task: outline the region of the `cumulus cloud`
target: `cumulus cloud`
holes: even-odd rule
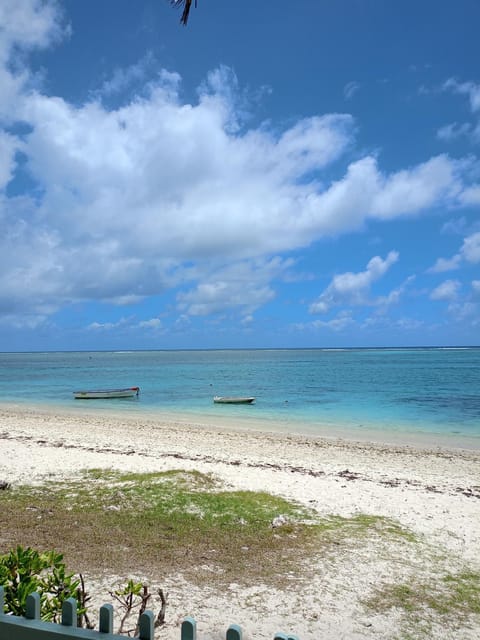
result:
[[[163,325],[161,320],[158,318],[152,318],[147,320],[139,322],[138,325],[139,328],[145,328],[158,331],[158,330],[162,329]]]
[[[376,299],[375,303],[378,308],[377,313],[381,314],[386,312],[391,306],[399,304],[401,300],[411,283],[415,280],[415,276],[411,275],[405,279],[400,286],[395,288],[389,292],[387,296],[380,296]]]
[[[356,123],[350,114],[324,114],[300,119],[280,131],[266,125],[248,128],[248,96],[232,71],[224,67],[212,71],[198,90],[198,98],[190,104],[181,99],[181,78],[177,73],[163,70],[149,78],[149,57],[107,79],[85,104],[75,105],[29,84],[31,77],[25,64],[12,66],[13,54],[51,45],[68,33],[56,3],[37,0],[5,0],[0,7],[0,82],[4,90],[0,98],[0,218],[4,232],[0,238],[0,312],[6,315],[31,313],[35,318],[47,315],[64,305],[86,300],[108,301],[122,306],[179,286],[177,305],[183,314],[200,315],[234,309],[246,317],[275,296],[274,282],[287,270],[288,260],[271,257],[303,248],[323,237],[362,228],[370,220],[390,221],[402,216],[420,215],[433,205],[458,206],[468,191],[466,164],[442,155],[394,173],[383,173],[375,156],[367,155],[348,162],[348,153],[354,148]],[[312,307],[316,313],[342,299],[365,299],[371,282],[382,275],[398,257],[394,251],[385,259],[374,257],[363,274],[340,275]],[[23,169],[34,186],[30,196],[10,196],[5,189],[19,170],[16,159],[21,151]],[[130,89],[133,84],[142,86],[117,107],[108,109],[102,98]],[[7,128],[21,120],[23,133],[12,134]],[[475,256],[474,245],[465,248],[465,256]]]
[[[451,123],[440,128],[437,132],[437,136],[440,140],[450,142],[456,139],[467,136],[471,133],[472,129],[472,125],[468,123],[460,124],[455,122],[456,123]]]
[[[384,260],[378,256],[373,257],[368,263],[365,271],[354,273],[348,272],[334,276],[332,281],[315,302],[310,305],[310,313],[325,313],[333,307],[341,304],[350,305],[356,305],[371,304],[368,298],[369,293],[372,283],[381,278],[394,263],[398,260],[399,254],[395,251],[391,251]]]
[[[480,303],[480,280],[475,280],[471,282],[472,290],[472,294],[475,300],[479,301]]]
[[[446,280],[435,288],[430,295],[431,300],[450,301],[455,300],[458,296],[459,290],[462,284],[457,280]]]
[[[13,177],[16,166],[16,162],[15,158],[16,154],[22,147],[21,141],[16,137],[11,135],[4,131],[0,130],[0,193],[7,185]]]
[[[397,172],[382,179],[381,188],[373,195],[371,208],[374,215],[381,219],[387,219],[413,213],[433,205],[441,198],[447,201],[455,199],[462,191],[461,182],[459,178],[460,164],[453,161],[447,155],[439,155],[411,169]]]
[[[136,63],[125,68],[117,67],[114,71],[111,77],[107,78],[99,89],[93,94],[99,97],[105,96],[108,97],[112,95],[120,94],[133,86],[142,86],[149,78],[151,72],[155,65],[155,59],[152,53],[148,52],[145,56]],[[171,80],[175,85],[180,79],[177,74],[171,74]]]
[[[448,259],[442,258],[438,258],[434,265],[430,268],[429,268],[427,272],[432,273],[439,273],[457,269],[459,268],[461,261],[461,256],[458,254]]]
[[[284,278],[289,269],[293,264],[293,260],[283,260],[278,257],[267,261],[245,261],[227,266],[216,270],[202,278],[202,282],[192,289],[177,295],[178,305],[180,310],[194,316],[201,316],[220,313],[232,309],[241,315],[245,321],[259,307],[270,301],[275,297],[275,293],[269,283],[273,280]]]
[[[61,23],[61,16],[56,5],[52,2],[45,2],[41,0],[2,0],[0,7],[0,23],[2,27],[2,33],[0,50],[4,61],[15,47],[22,49],[44,48],[48,46],[64,32]]]
[[[463,243],[458,253],[448,259],[442,258],[437,259],[436,263],[427,271],[430,273],[438,273],[447,271],[457,269],[465,262],[476,264],[480,262],[480,232],[475,232],[464,238]]]
[[[466,206],[475,205],[480,205],[480,185],[473,185],[473,186],[465,188],[461,196],[460,200],[461,204]]]
[[[0,83],[2,89],[0,100],[0,121],[11,123],[16,117],[15,107],[22,91],[30,87],[34,77],[25,64],[25,55],[35,49],[43,49],[65,37],[71,32],[69,26],[64,24],[61,11],[56,3],[40,0],[2,0],[0,7]]]
[[[465,238],[465,239],[461,248],[460,252],[462,256],[467,262],[471,263],[476,264],[480,262],[480,232],[477,232]]]
[[[342,311],[335,317],[327,321],[319,320],[314,320],[309,326],[315,329],[328,329],[335,332],[341,332],[357,324],[352,317],[351,313],[347,311]]]
[[[443,90],[462,95],[467,96],[472,114],[477,117],[480,112],[480,85],[470,81],[464,82],[460,82],[454,78],[450,78],[443,84]],[[468,135],[473,140],[477,142],[480,141],[480,120],[477,119],[476,123],[451,123],[440,128],[436,135],[441,139],[447,141]]]
[[[467,219],[464,215],[459,218],[455,218],[448,220],[442,225],[441,230],[442,233],[450,234],[463,235],[465,232],[468,224]]]
[[[469,99],[470,107],[472,112],[480,111],[480,85],[473,82],[460,82],[454,78],[449,78],[444,84],[444,89],[460,94],[467,95]]]

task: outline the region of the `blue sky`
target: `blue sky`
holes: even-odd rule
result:
[[[374,0],[279,0],[275,2],[200,0],[186,28],[179,25],[180,13],[165,0],[102,0],[98,2],[21,0],[1,0],[0,17],[0,351],[25,350],[480,345],[480,4],[477,0],[381,2]]]

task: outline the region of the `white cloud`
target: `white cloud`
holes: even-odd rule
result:
[[[15,114],[15,104],[23,88],[28,88],[28,84],[32,79],[32,75],[25,66],[23,60],[23,55],[34,49],[43,49],[70,33],[69,27],[63,24],[62,15],[56,2],[45,0],[2,0],[0,7],[0,84],[2,90],[0,96],[0,120],[11,121]]]
[[[468,206],[473,205],[480,205],[480,185],[474,185],[464,189],[460,199],[462,205]]]
[[[87,329],[96,331],[99,330],[109,330],[118,326],[114,323],[100,323],[96,321],[88,325]]]
[[[455,320],[462,322],[466,320],[469,321],[472,327],[477,327],[480,323],[480,305],[473,301],[468,300],[460,303],[454,302],[448,305],[448,311]]]
[[[158,330],[162,328],[163,327],[162,322],[159,318],[151,318],[151,319],[139,322],[138,325],[139,328],[145,328],[154,330]]]
[[[344,87],[343,92],[346,99],[349,100],[357,93],[361,86],[358,82],[354,81],[349,81]]]
[[[409,285],[415,280],[415,276],[413,275],[405,279],[405,281],[398,287],[392,290],[385,296],[380,296],[375,300],[375,304],[378,308],[378,313],[385,313],[391,306],[399,304]]]
[[[468,97],[471,112],[474,116],[478,116],[480,109],[480,85],[473,82],[460,82],[452,77],[443,84],[443,90],[466,96]],[[444,126],[438,131],[438,136],[445,140],[450,140],[462,136],[468,135],[471,140],[480,141],[480,120],[477,120],[476,124],[466,123],[456,123]]]
[[[411,214],[435,204],[440,199],[450,200],[458,196],[462,190],[459,174],[460,166],[445,155],[440,155],[429,160],[412,169],[400,171],[383,179],[381,186],[373,196],[372,207],[373,214],[381,219],[395,218],[403,214]]]
[[[442,233],[449,233],[461,235],[464,234],[467,226],[467,221],[466,217],[462,216],[459,218],[454,218],[447,221],[442,225],[441,230]]]
[[[437,137],[441,140],[449,142],[456,139],[467,136],[472,132],[472,125],[468,123],[459,124],[455,122],[444,126],[440,128],[437,132]]]
[[[479,301],[480,303],[480,280],[475,280],[471,282],[472,290],[472,294],[474,299]]]
[[[18,138],[5,132],[0,129],[0,191],[5,188],[12,178],[13,177],[16,165],[15,156],[18,150],[22,149],[22,143]]]
[[[348,272],[334,276],[332,281],[315,302],[310,305],[310,313],[325,313],[333,307],[341,304],[354,305],[371,304],[368,299],[368,296],[371,284],[382,277],[392,265],[398,260],[399,254],[395,251],[390,251],[385,260],[378,256],[373,257],[369,262],[365,271],[356,273]]]
[[[450,258],[449,259],[439,258],[433,266],[426,271],[429,273],[438,273],[450,270],[458,269],[464,261],[475,264],[480,262],[480,232],[475,232],[465,238],[459,252]]]
[[[114,322],[98,322],[96,321],[91,323],[87,326],[87,330],[96,331],[103,331],[108,332],[120,328],[129,328],[132,324],[132,318],[122,317],[118,321]]]
[[[233,308],[246,319],[259,307],[270,301],[275,297],[275,293],[269,284],[272,280],[282,278],[293,264],[293,260],[282,260],[277,257],[268,261],[246,261],[222,267],[203,277],[202,282],[193,289],[179,294],[177,298],[179,310],[193,316],[200,316],[220,313]]]
[[[244,126],[249,109],[248,92],[243,92],[234,73],[225,67],[212,71],[201,86],[196,103],[186,103],[180,98],[181,77],[164,69],[149,80],[150,57],[112,75],[94,95],[103,96],[124,90],[134,82],[143,86],[116,109],[106,108],[99,97],[79,106],[30,86],[31,75],[24,64],[12,69],[13,53],[48,46],[67,33],[56,3],[37,0],[5,0],[0,6],[0,84],[0,115],[6,126],[20,120],[27,132],[16,136],[0,128],[0,190],[16,175],[15,153],[21,149],[34,188],[32,198],[0,196],[0,219],[4,232],[0,237],[0,314],[50,314],[65,304],[94,299],[125,305],[181,285],[178,304],[183,313],[200,315],[234,309],[246,316],[275,296],[273,281],[286,275],[288,261],[270,256],[303,248],[323,237],[359,229],[370,220],[390,220],[407,215],[419,215],[432,205],[458,205],[473,193],[466,183],[468,166],[443,155],[390,175],[381,171],[376,158],[368,155],[350,163],[344,171],[338,162],[354,147],[356,124],[350,115],[336,113],[303,118],[279,132],[265,125],[254,128]],[[364,300],[371,282],[392,264],[393,251],[385,261],[374,257],[364,273],[339,276],[316,305],[333,304],[337,299]],[[464,255],[474,256],[474,247],[466,247]]]
[[[473,82],[458,82],[455,78],[451,78],[444,83],[444,89],[460,94],[467,95],[469,99],[470,107],[472,112],[480,111],[480,85]]]
[[[458,254],[449,259],[442,258],[438,258],[434,265],[428,269],[427,273],[439,273],[457,269],[459,268],[461,261],[461,256]]]
[[[23,49],[42,48],[49,46],[53,40],[62,35],[61,16],[58,9],[58,5],[54,2],[47,0],[2,0],[0,7],[0,23],[2,27],[1,49],[4,55],[8,54],[13,46],[17,46]]]
[[[463,258],[468,262],[476,264],[480,262],[480,232],[477,232],[465,238],[465,239],[461,248],[460,252]]]
[[[447,301],[451,301],[455,300],[458,296],[459,290],[462,284],[457,280],[446,280],[438,286],[431,292],[430,297],[433,300]]]
[[[155,63],[155,59],[152,53],[148,52],[145,56],[136,63],[125,68],[117,67],[114,71],[111,77],[105,80],[97,95],[102,96],[108,96],[118,94],[133,86],[146,81],[152,68]],[[170,78],[174,85],[180,83],[180,77],[176,74],[171,74]]]
[[[313,321],[309,326],[315,329],[325,328],[336,332],[340,332],[346,329],[350,328],[356,324],[355,320],[352,317],[350,312],[346,311],[341,311],[336,317],[332,319],[327,321],[317,320]]]

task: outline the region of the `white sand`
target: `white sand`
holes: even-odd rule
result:
[[[380,583],[430,578],[466,568],[480,573],[480,450],[425,448],[288,435],[202,424],[202,420],[187,422],[95,413],[65,413],[5,406],[0,408],[0,479],[13,483],[37,483],[47,478],[67,478],[87,468],[112,468],[125,471],[148,472],[176,469],[193,469],[214,474],[230,488],[267,491],[300,502],[323,515],[335,514],[347,517],[360,513],[389,517],[423,538],[421,544],[407,546],[384,540],[359,544],[318,559],[317,576],[292,589],[286,575],[284,590],[272,590],[259,583],[246,590],[232,581],[226,593],[204,593],[177,575],[162,577],[162,584],[155,584],[155,576],[136,576],[168,591],[167,624],[158,634],[158,638],[179,639],[178,625],[186,614],[196,617],[200,639],[224,637],[225,630],[230,623],[240,624],[246,638],[272,638],[277,630],[296,634],[304,639],[320,638],[327,640],[400,637],[407,630],[416,638],[467,639],[480,637],[480,617],[437,616],[427,610],[421,616],[430,633],[416,636],[399,608],[382,615],[364,608],[363,601]],[[104,602],[113,578],[89,577]]]

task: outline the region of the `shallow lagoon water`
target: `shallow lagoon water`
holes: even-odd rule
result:
[[[274,426],[277,421],[288,425],[288,430],[314,432],[329,425],[343,425],[354,431],[375,430],[390,432],[480,438],[480,348],[416,348],[412,349],[352,349],[161,351],[11,353],[0,353],[0,379],[3,403],[26,405],[47,405],[67,409],[87,405],[101,411],[120,411],[137,415],[161,413],[201,416],[205,421],[219,417],[258,420]],[[74,400],[72,391],[82,389],[111,388],[125,386],[141,386],[139,399],[90,401]],[[253,406],[213,405],[213,395],[254,395],[257,400]]]

